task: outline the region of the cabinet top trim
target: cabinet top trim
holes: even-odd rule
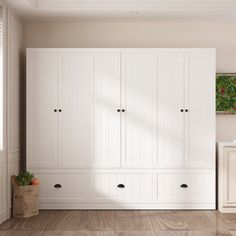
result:
[[[221,147],[235,147],[236,146],[236,142],[232,142],[234,141],[230,142],[218,142],[218,145]]]
[[[185,53],[198,52],[202,52],[215,53],[216,49],[214,48],[27,48],[27,53],[40,52],[90,52],[92,53],[96,52],[117,53],[136,52],[154,52],[152,53],[161,52],[178,52]]]

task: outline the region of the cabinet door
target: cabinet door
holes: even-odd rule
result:
[[[236,169],[236,148],[234,147],[224,147],[223,150],[223,156],[220,156],[219,169],[219,177],[220,189],[219,195],[221,199],[223,209],[225,207],[236,207],[236,190],[235,186],[236,176],[235,167]]]
[[[44,168],[52,168],[57,167],[57,113],[53,110],[57,108],[57,92],[58,70],[57,55],[49,53],[28,53],[27,58],[27,167]]]
[[[205,53],[197,52],[187,54],[185,58],[185,108],[189,110],[185,114],[186,125],[185,130],[185,135],[186,139],[185,144],[186,149],[185,158],[187,167],[202,168],[213,168],[215,164],[215,57],[213,53]]]
[[[156,56],[151,53],[125,53],[122,58],[122,68],[123,72],[122,79],[122,108],[126,109],[122,114],[122,152],[123,166],[133,168],[141,167],[142,168],[149,168],[153,167],[154,160],[156,157],[156,132],[157,94],[157,78],[156,69],[157,65]]]
[[[166,53],[158,54],[158,99],[157,97],[158,105],[158,126],[157,130],[158,138],[158,159],[157,164],[158,168],[178,168],[183,167],[184,163],[184,112],[180,110],[184,108],[184,54]]]
[[[60,61],[61,75],[59,81],[59,108],[62,111],[58,113],[59,123],[59,167],[69,168],[88,167],[91,163],[93,152],[93,131],[94,101],[93,58],[92,54],[76,53],[69,53],[61,56]]]
[[[100,167],[120,167],[120,126],[121,122],[120,117],[121,112],[117,112],[117,109],[120,109],[120,85],[121,81],[120,74],[120,53],[115,54],[109,53],[111,54],[96,54],[94,61],[95,62],[94,69],[94,76],[95,84],[94,88],[95,96],[95,121],[94,146],[94,155],[93,166]]]

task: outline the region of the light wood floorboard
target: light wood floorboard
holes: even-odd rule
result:
[[[217,236],[236,236],[236,214],[222,214],[217,211],[41,211],[39,215],[28,219],[11,219],[1,225],[0,226],[0,236],[74,236]]]

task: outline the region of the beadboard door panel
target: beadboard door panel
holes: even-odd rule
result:
[[[195,168],[214,168],[215,164],[215,109],[215,58],[213,54],[196,52],[186,54],[185,59],[185,107],[188,111],[185,114],[185,163],[186,167]]]
[[[58,66],[58,58],[57,54],[51,53],[29,53],[27,59],[27,167],[44,168],[57,168],[57,113],[53,111],[57,108]]]
[[[68,53],[60,56],[60,68],[61,72],[59,80],[58,94],[59,100],[58,114],[59,122],[59,135],[58,139],[59,141],[58,146],[59,154],[58,152],[59,167],[69,168],[90,167],[92,162],[94,148],[93,147],[94,123],[94,75],[93,70],[94,66],[93,61],[93,55],[84,53]]]
[[[184,166],[184,111],[183,113],[184,105],[184,53],[165,53],[163,54],[158,54],[158,90],[157,94],[158,110],[158,127],[157,131],[158,139],[158,146],[157,144],[158,155],[157,168],[180,168]]]
[[[110,53],[108,54],[104,53],[99,54],[95,54],[94,59],[94,90],[95,96],[94,100],[95,104],[95,116],[94,120],[95,124],[94,129],[94,152],[93,167],[100,167],[104,168],[111,167],[120,167],[121,161],[120,162],[121,150],[120,140],[121,136],[121,114],[118,109],[120,109],[121,103],[120,92],[121,94],[120,84],[121,86],[120,69],[120,53]]]
[[[103,172],[105,173],[100,172],[94,173],[92,178],[93,182],[93,202],[102,203],[112,204],[133,203],[152,203],[152,173],[144,172],[140,172],[142,173],[136,172],[128,173],[112,171],[113,172]]]
[[[151,53],[125,53],[122,57],[122,108],[126,110],[122,114],[122,163],[123,167],[136,168],[152,168],[156,157],[157,127],[156,117],[157,115],[157,62],[155,54]]]
[[[215,195],[215,175],[213,172],[205,173],[200,172],[198,173],[159,173],[157,176],[157,180],[156,184],[157,192],[156,199],[157,197],[157,202],[162,203],[173,203],[178,204],[176,203],[186,204],[190,203],[194,204],[207,203],[214,203]]]
[[[89,194],[89,175],[85,173],[78,173],[74,174],[62,173],[61,174],[55,173],[47,173],[43,174],[36,174],[35,176],[40,179],[40,185],[39,198],[40,204],[65,204],[82,203],[87,201]]]

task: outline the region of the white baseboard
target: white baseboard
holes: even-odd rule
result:
[[[113,210],[111,209],[118,210],[216,210],[216,206],[214,203],[204,204],[47,204],[43,203],[45,204],[40,204],[40,209],[43,210],[61,210],[59,209],[65,210],[67,209],[70,210]]]
[[[219,207],[219,211],[222,213],[236,213],[236,207]]]

